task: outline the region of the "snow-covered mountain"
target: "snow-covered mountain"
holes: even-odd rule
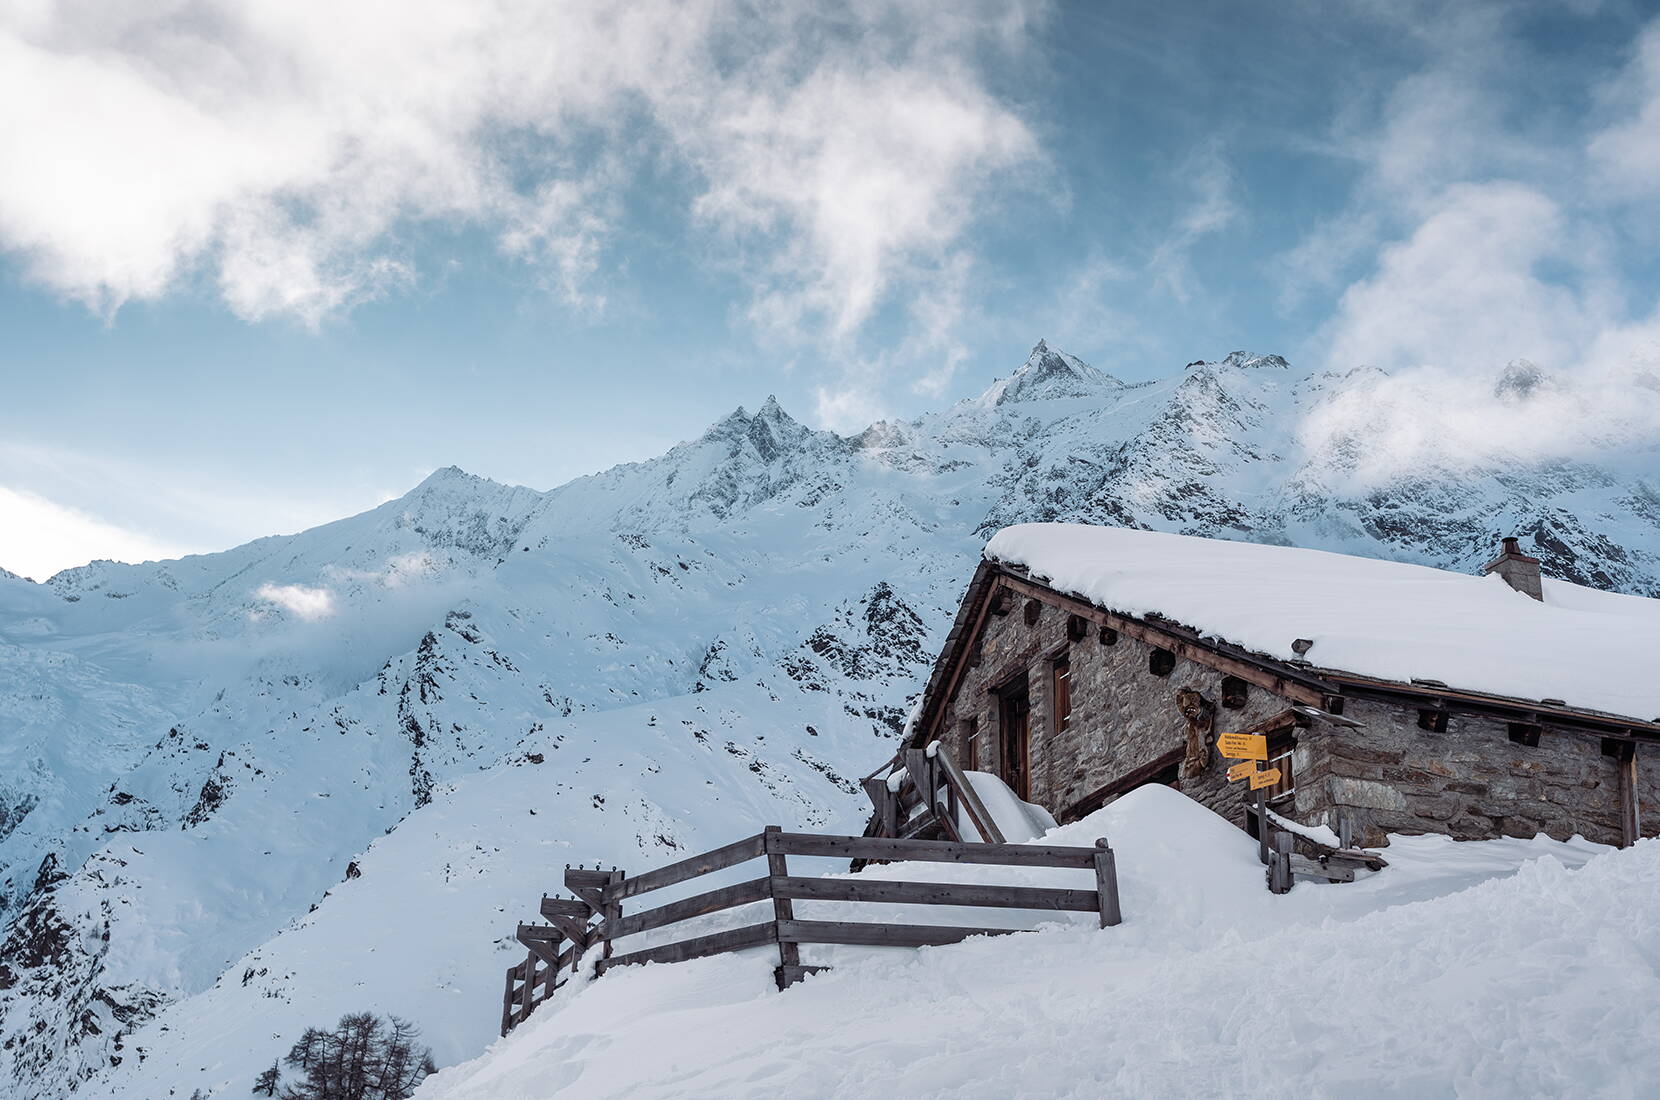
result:
[[[518,955],[509,935],[566,863],[603,861],[636,870],[765,824],[856,829],[863,819],[856,779],[883,760],[986,536],[1012,521],[1075,520],[1314,546],[1473,571],[1507,533],[1529,539],[1553,575],[1626,591],[1660,595],[1660,497],[1646,440],[1610,437],[1597,460],[1433,465],[1380,482],[1354,476],[1369,441],[1362,432],[1309,445],[1301,426],[1372,375],[1299,372],[1277,356],[1230,355],[1154,383],[1126,384],[1040,342],[1024,365],[980,396],[909,422],[882,422],[851,438],[807,429],[770,399],[755,413],[740,409],[662,456],[538,492],[441,469],[404,497],[351,519],[215,554],[137,566],[98,562],[37,584],[0,575],[0,1094],[235,1095],[304,1028],[367,1007],[414,1018],[444,1064],[475,1055],[494,1035],[502,969]],[[1544,383],[1519,386],[1514,369],[1493,382],[1507,401],[1529,401]]]

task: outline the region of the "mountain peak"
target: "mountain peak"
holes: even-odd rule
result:
[[[1124,385],[1121,381],[1067,353],[1051,349],[1046,340],[1040,338],[1025,363],[1008,378],[998,380],[980,396],[979,403],[986,405],[1003,405],[1011,402],[1087,396]]]

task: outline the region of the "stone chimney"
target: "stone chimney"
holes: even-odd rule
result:
[[[1512,588],[1525,594],[1536,600],[1542,600],[1540,560],[1522,553],[1519,547],[1519,540],[1513,536],[1502,539],[1502,548],[1498,556],[1483,566],[1483,574],[1497,574]]]

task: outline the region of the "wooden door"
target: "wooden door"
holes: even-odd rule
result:
[[[1002,777],[1014,793],[1023,800],[1030,801],[1030,707],[1028,690],[1023,688],[1004,692],[1002,699]]]

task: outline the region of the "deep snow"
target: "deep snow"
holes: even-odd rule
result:
[[[1168,787],[1149,786],[1043,839],[1084,844],[1105,833],[1117,851],[1125,922],[1101,931],[1087,914],[1073,914],[1034,933],[921,950],[836,948],[815,957],[836,967],[780,995],[770,985],[775,950],[614,971],[589,984],[573,983],[477,1060],[439,1072],[418,1092],[417,1100],[541,1100],[545,1098],[998,1097],[1206,1096],[1404,1097],[1643,1096],[1660,1076],[1660,841],[1621,851],[1543,838],[1459,844],[1440,837],[1394,837],[1388,868],[1349,885],[1300,884],[1282,898],[1267,893],[1253,840]],[[949,875],[1032,883],[1030,872],[952,867]],[[917,878],[922,865],[889,865],[884,876]]]

